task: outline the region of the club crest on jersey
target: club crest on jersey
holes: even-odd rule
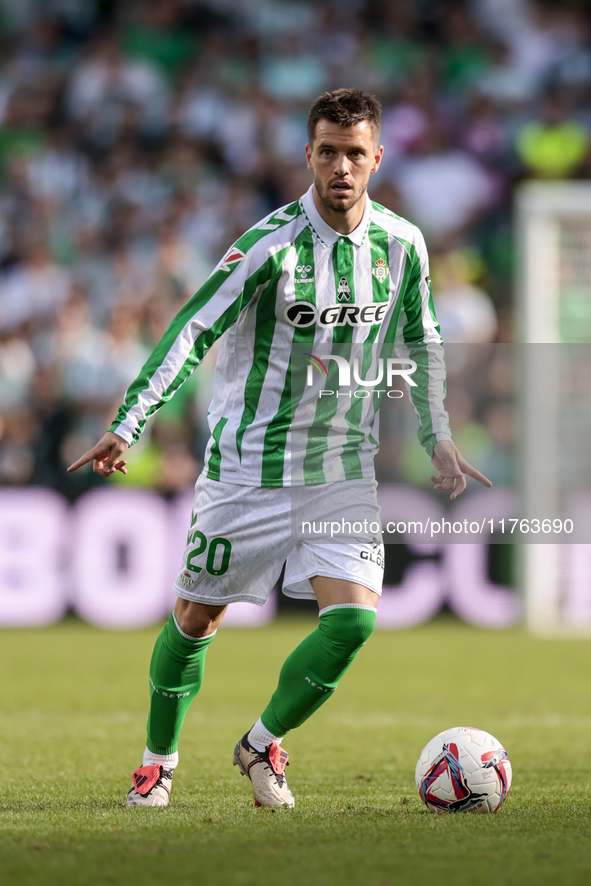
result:
[[[314,283],[314,270],[312,265],[298,265],[295,270],[294,280],[296,284],[309,283]]]
[[[386,281],[389,275],[391,269],[386,264],[385,260],[380,258],[376,260],[375,267],[372,267],[371,270],[372,274],[382,283]]]
[[[337,299],[339,302],[348,301],[351,299],[351,291],[346,277],[341,277],[338,285],[337,294]]]
[[[220,265],[220,270],[227,272],[231,271],[237,262],[241,261],[245,257],[245,253],[236,247],[234,245],[225,255]]]

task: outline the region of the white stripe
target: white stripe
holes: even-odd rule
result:
[[[348,608],[352,608],[366,610],[376,612],[376,608],[368,605],[357,604],[353,603],[346,603],[342,604],[336,604],[326,607],[319,611],[319,617],[320,617],[328,612],[339,609]]]
[[[310,396],[300,401],[293,417],[292,428],[288,436],[288,445],[294,458],[285,464],[284,483],[291,485],[304,485],[304,459],[307,449],[310,428],[315,425],[315,415],[318,402],[315,389],[311,389]],[[312,240],[313,248],[313,258],[315,273],[315,303],[318,310],[336,302],[336,292],[332,262],[332,249],[324,245],[315,236]],[[333,329],[316,324],[313,345],[310,349],[315,355],[321,357],[323,353],[331,353],[332,347]]]
[[[262,386],[257,410],[251,424],[245,431],[242,443],[242,462],[248,464],[249,475],[260,482],[262,475],[264,444],[267,428],[279,409],[281,398],[284,388],[289,365],[285,357],[290,354],[295,328],[281,320],[285,305],[296,300],[295,285],[293,281],[297,259],[297,251],[292,245],[283,261],[282,274],[289,277],[283,289],[281,285],[277,287],[277,312],[281,319],[275,325],[268,360],[268,366]],[[253,331],[246,344],[254,359],[255,334],[253,321]],[[239,349],[245,350],[245,342],[237,339],[235,346]],[[228,378],[229,385],[235,384],[240,375]],[[236,430],[238,430],[242,412],[236,416]],[[288,294],[284,303],[282,292]],[[299,231],[292,236],[294,240]]]
[[[179,633],[186,639],[194,642],[198,642],[204,639],[207,639],[214,636],[217,632],[217,628],[214,632],[203,637],[194,637],[185,633],[181,628],[174,612],[172,614],[175,625]]]

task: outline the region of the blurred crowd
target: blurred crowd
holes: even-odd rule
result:
[[[436,306],[446,342],[509,342],[512,338],[512,190],[522,178],[590,177],[591,13],[585,0],[299,0],[0,0],[0,485],[46,484],[72,497],[99,480],[89,472],[68,476],[63,468],[98,439],[112,419],[123,392],[180,306],[196,291],[232,241],[266,213],[298,197],[310,184],[303,153],[308,106],[321,91],[355,85],[378,96],[383,105],[384,164],[372,181],[370,196],[421,226],[430,248]],[[173,493],[194,481],[207,437],[205,419],[215,358],[213,354],[154,420],[138,446],[130,481]],[[498,437],[511,444],[510,390],[505,385],[453,406],[457,416],[491,452]],[[386,445],[393,458],[380,462],[388,479],[409,479],[414,469],[403,454]],[[493,480],[510,478],[510,466],[503,460]]]

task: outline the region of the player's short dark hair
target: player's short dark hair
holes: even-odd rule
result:
[[[340,88],[331,92],[326,92],[317,97],[310,110],[307,123],[309,143],[312,144],[315,137],[317,124],[321,118],[345,127],[353,126],[363,121],[369,121],[374,131],[375,140],[378,141],[381,125],[381,104],[376,98],[357,89]]]

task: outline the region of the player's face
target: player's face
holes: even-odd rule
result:
[[[345,214],[350,212],[365,194],[370,176],[379,168],[384,147],[376,145],[373,128],[369,122],[363,121],[351,127],[343,127],[336,123],[321,118],[317,124],[313,145],[306,145],[306,155],[308,167],[313,174],[316,191],[322,203],[329,211]]]

